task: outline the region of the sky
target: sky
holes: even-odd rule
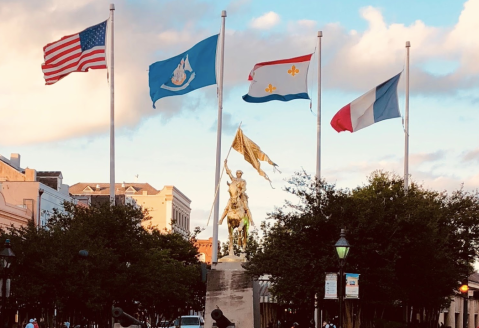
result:
[[[221,10],[227,10],[226,18],[221,163],[228,156],[230,170],[243,170],[253,218],[257,225],[287,199],[293,200],[284,190],[288,178],[302,169],[314,176],[316,167],[318,31],[322,31],[321,48],[321,175],[327,182],[351,189],[367,183],[367,178],[374,170],[386,170],[402,176],[404,172],[404,132],[401,118],[383,121],[352,134],[348,132],[337,133],[329,123],[334,114],[342,107],[404,69],[406,61],[405,41],[410,41],[409,164],[410,179],[434,190],[451,192],[462,187],[469,191],[479,187],[479,129],[479,41],[477,37],[479,0],[389,1],[374,0],[328,1],[263,1],[241,0],[204,1],[124,0],[114,2],[114,53],[116,182],[147,182],[160,191],[165,185],[174,185],[191,200],[191,227],[205,228],[199,237],[206,239],[212,236],[212,218],[208,221],[214,198],[218,105],[216,84],[183,95],[159,99],[154,110],[149,96],[148,69],[152,63],[178,55],[202,40],[221,31]],[[51,86],[45,86],[41,69],[44,45],[108,19],[110,1],[96,0],[0,0],[0,154],[8,158],[13,153],[21,153],[21,166],[43,171],[62,171],[66,185],[81,182],[109,182],[110,88],[106,70],[73,73]],[[259,104],[246,103],[240,97],[248,92],[248,74],[256,63],[313,54],[308,76],[308,90],[311,100],[275,101]],[[271,187],[238,152],[229,150],[240,121],[245,135],[254,141],[279,167],[281,174],[265,163],[261,166],[271,179]],[[405,114],[405,77],[403,73],[398,88],[400,111]],[[220,213],[228,200],[225,174],[220,189]],[[227,229],[224,223],[219,229],[219,240],[226,241]]]

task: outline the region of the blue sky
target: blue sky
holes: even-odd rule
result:
[[[322,51],[322,177],[342,188],[354,188],[365,183],[372,171],[380,169],[403,175],[404,134],[400,118],[384,121],[352,134],[344,132],[339,134],[330,127],[329,121],[340,108],[403,69],[405,64],[405,41],[411,41],[410,142],[410,178],[432,189],[452,191],[461,187],[471,190],[479,187],[477,165],[479,161],[478,131],[479,41],[477,37],[479,0],[457,1],[294,1],[188,1],[115,1],[115,49],[116,181],[121,182],[147,182],[159,190],[165,185],[174,185],[192,200],[192,226],[204,226],[203,239],[211,236],[211,224],[206,225],[214,194],[217,107],[216,86],[210,86],[183,96],[165,98],[158,101],[156,110],[152,108],[148,88],[148,66],[154,62],[172,57],[192,47],[197,42],[220,31],[221,10],[227,10],[222,148],[222,161],[227,154],[237,126],[241,121],[245,134],[259,145],[279,167],[282,173],[275,173],[267,163],[262,166],[273,182],[274,189],[237,153],[232,151],[229,158],[230,168],[243,170],[254,218],[257,223],[289,196],[282,190],[288,177],[302,169],[314,175],[316,160],[316,105],[317,53],[312,59],[308,79],[313,111],[308,100],[246,104],[241,98],[248,90],[247,76],[255,63],[288,58],[314,52],[317,42],[317,30],[323,31]],[[45,86],[40,66],[43,61],[43,46],[64,36],[78,32],[107,18],[110,1],[17,0],[0,2],[0,76],[4,77],[0,82],[0,154],[20,153],[22,167],[62,171],[65,183],[109,182],[109,87],[104,69],[85,74],[74,73],[52,86]],[[404,74],[399,84],[400,110],[404,113]],[[225,178],[220,193],[220,210],[225,206],[227,199]],[[226,240],[226,226],[220,226],[220,240]]]

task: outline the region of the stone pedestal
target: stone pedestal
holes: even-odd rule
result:
[[[205,328],[210,328],[215,327],[215,323],[211,316],[211,312],[218,308],[223,312],[223,315],[231,321],[235,328],[260,328],[259,284],[251,279],[241,266],[243,259],[239,262],[232,261],[216,263],[212,265],[212,269],[208,273],[205,312]]]

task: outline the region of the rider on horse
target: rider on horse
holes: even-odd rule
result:
[[[241,178],[243,173],[240,169],[236,171],[236,177],[233,176],[231,172],[227,166],[227,160],[225,160],[225,168],[227,173],[232,181],[231,183],[234,183],[239,191],[239,198],[242,202],[247,216],[250,224],[254,225],[252,217],[251,212],[248,205],[248,197],[246,193],[246,181]],[[229,199],[221,218],[219,224],[222,224],[223,220],[227,215],[230,208],[231,203],[231,199]]]

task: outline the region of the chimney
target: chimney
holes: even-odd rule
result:
[[[10,159],[10,163],[17,168],[20,168],[20,154],[16,153],[11,153]]]
[[[25,181],[37,181],[36,169],[29,169],[28,166],[25,170]]]

